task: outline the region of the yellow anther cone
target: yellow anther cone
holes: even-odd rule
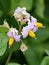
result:
[[[14,42],[14,38],[11,37],[9,40],[9,43],[8,43],[10,47]]]
[[[31,29],[29,32],[29,37],[30,35],[33,39],[34,38],[37,36],[35,34]]]
[[[38,28],[43,27],[43,24],[38,22],[36,24]]]

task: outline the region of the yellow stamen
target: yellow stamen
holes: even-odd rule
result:
[[[14,38],[11,37],[9,40],[9,43],[8,43],[10,47],[14,42]]]
[[[36,35],[35,34],[31,29],[29,32],[29,36],[32,36],[30,37],[35,38]]]
[[[43,27],[43,24],[38,22],[36,24],[38,28]]]

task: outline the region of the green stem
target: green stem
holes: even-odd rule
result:
[[[20,22],[19,29],[19,33],[20,35],[22,25]]]
[[[12,54],[13,51],[11,51],[9,55],[5,64],[5,65],[9,65],[8,64],[11,58]]]

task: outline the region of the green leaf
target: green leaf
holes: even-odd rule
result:
[[[49,65],[49,56],[45,57],[41,63],[41,65]]]
[[[0,33],[3,33],[8,32],[8,28],[0,27]]]
[[[21,64],[15,63],[10,63],[7,65],[19,65]]]
[[[11,1],[9,0],[0,0],[0,8],[5,12],[9,12],[10,10],[11,5],[10,7],[11,4]]]
[[[45,50],[46,54],[49,55],[49,50]]]
[[[13,14],[16,8],[17,8],[20,1],[21,0],[11,0],[11,5],[10,14]]]
[[[12,26],[13,27],[18,29],[18,24],[14,17],[12,17],[9,15],[5,17],[7,18],[6,19],[10,27]]]
[[[24,52],[24,55],[28,63],[28,65],[39,65],[39,60],[36,53],[34,49],[36,46],[34,46],[38,43],[34,44],[36,43],[34,41],[36,40],[33,41],[32,39],[34,38],[27,37],[29,38],[24,39],[23,42],[23,43],[27,45],[28,48],[29,49]]]
[[[0,56],[2,56],[5,52],[7,48],[8,37],[6,36],[4,35],[6,34],[1,34],[0,32]]]
[[[44,12],[46,19],[48,19],[49,21],[49,0],[45,0],[45,12]]]
[[[34,49],[28,49],[24,54],[25,57],[29,65],[39,65],[39,63],[38,58],[36,54],[33,50]]]
[[[26,7],[28,11],[31,10],[32,6],[33,8],[33,0],[11,0],[11,7],[10,14],[13,14],[16,8],[19,7]]]
[[[36,0],[36,4],[35,7],[36,5],[35,11],[38,16],[43,17],[44,17],[44,0]]]
[[[14,52],[18,50],[19,50],[21,43],[22,42],[16,42],[12,45],[14,46],[11,46],[11,48],[13,51]]]
[[[43,28],[39,29],[36,33],[37,33],[37,40],[39,40],[41,42],[45,40],[49,37],[49,32],[48,28],[45,27],[43,30]]]
[[[32,6],[33,8],[33,0],[21,0],[18,6],[21,7],[26,7],[26,8],[28,11],[31,10]]]

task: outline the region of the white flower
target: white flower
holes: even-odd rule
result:
[[[10,28],[7,34],[9,37],[15,37],[13,36],[18,35],[18,30],[15,29],[17,28]]]
[[[8,30],[14,34],[12,35],[18,34],[18,30],[15,29],[17,28],[11,28]]]
[[[15,19],[18,21],[24,22],[29,21],[30,17],[30,14],[26,12],[26,8],[25,7],[21,8],[19,7],[15,10],[14,15]]]
[[[17,42],[21,41],[20,37],[22,36],[18,34],[18,30],[15,29],[17,28],[10,28],[9,32],[6,34],[10,37],[11,39],[11,37],[15,39],[16,43]]]

